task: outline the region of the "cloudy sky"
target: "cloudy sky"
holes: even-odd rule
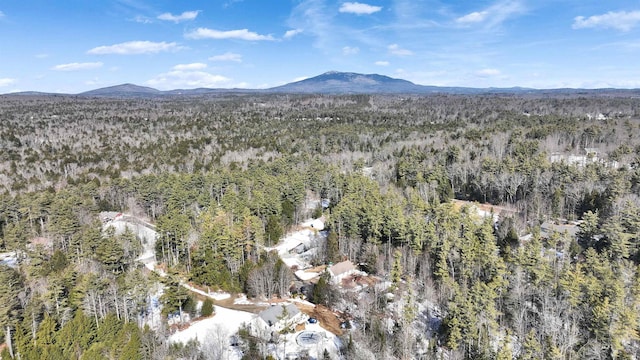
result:
[[[28,90],[73,93],[124,83],[133,83],[163,90],[181,88],[266,88],[317,75],[330,70],[383,74],[425,85],[487,87],[505,87],[518,86],[540,88],[576,87],[591,88],[605,87],[640,88],[640,3],[636,0],[468,0],[464,1],[426,0],[368,0],[358,1],[324,0],[212,0],[202,1],[136,0],[9,0],[0,2],[0,93]]]

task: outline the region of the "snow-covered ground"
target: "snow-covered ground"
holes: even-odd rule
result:
[[[251,313],[214,306],[215,315],[213,317],[198,321],[193,323],[186,329],[175,333],[169,337],[169,341],[173,343],[186,343],[190,340],[197,340],[207,349],[213,351],[219,350],[222,355],[220,359],[236,360],[242,357],[231,343],[231,336],[237,333],[243,324],[248,324],[257,316]]]
[[[231,339],[244,324],[251,324],[257,316],[251,313],[214,306],[215,316],[192,323],[187,329],[177,332],[170,336],[169,341],[173,343],[186,343],[191,340],[198,340],[203,348],[208,351],[218,351],[220,359],[235,360],[241,359],[242,355],[238,348],[232,345]],[[331,354],[333,359],[339,359],[338,353],[342,343],[339,338],[319,325],[306,323],[304,330],[289,334],[281,335],[277,343],[268,345],[268,352],[278,359],[297,358],[301,354],[307,354],[313,358],[321,359],[325,349]],[[311,333],[316,335],[314,341],[297,341],[301,333]]]
[[[314,229],[319,231],[324,230],[324,223],[322,219],[309,219],[307,220],[301,224],[304,227],[310,227]]]
[[[299,355],[307,353],[312,358],[319,359],[323,359],[323,354],[325,349],[330,353],[332,359],[339,359],[339,350],[342,345],[339,337],[324,329],[318,324],[311,324],[307,323],[304,330],[290,334],[283,335],[278,343],[270,349],[272,355],[279,359],[297,359]],[[314,334],[314,341],[298,341],[298,337],[302,334]]]
[[[224,292],[214,292],[209,295],[214,299],[219,301],[222,300],[229,299],[231,296],[231,294]]]
[[[301,280],[306,281],[310,280],[316,277],[320,276],[321,273],[319,272],[314,272],[302,270],[297,270],[295,273],[296,277],[297,277]]]
[[[245,294],[239,294],[239,296],[235,299],[234,300],[234,305],[252,305],[263,306],[267,307],[271,305],[267,302],[263,302],[255,301],[248,300]]]
[[[141,262],[148,268],[153,271],[156,265],[155,252],[155,246],[157,237],[157,233],[154,229],[154,226],[132,216],[120,214],[103,225],[103,231],[106,231],[109,227],[113,227],[116,235],[124,234],[127,229],[133,233],[141,242],[143,248],[143,252],[136,260]]]
[[[302,229],[289,234],[282,239],[276,246],[264,248],[267,251],[276,251],[280,256],[284,263],[291,268],[295,267],[300,270],[310,268],[311,266],[310,262],[316,255],[318,245],[322,242],[326,241],[326,232],[324,231],[324,223],[322,219],[309,219],[301,224]],[[301,273],[299,275],[301,279],[308,280],[316,277],[318,273]]]
[[[280,255],[286,254],[301,244],[310,245],[311,242],[316,234],[320,231],[324,230],[324,222],[320,219],[309,219],[301,224],[302,230],[296,231],[285,236],[276,246],[270,247],[265,247],[266,252],[267,251],[277,250]]]
[[[18,263],[18,260],[16,252],[3,252],[5,253],[0,253],[0,264],[3,264],[13,268],[17,267]]]

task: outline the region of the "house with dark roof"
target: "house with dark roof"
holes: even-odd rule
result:
[[[545,221],[540,227],[540,236],[543,238],[550,238],[554,233],[565,234],[569,236],[570,238],[575,239],[579,230],[578,223],[559,223],[552,221]]]

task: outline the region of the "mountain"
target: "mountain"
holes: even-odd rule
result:
[[[358,94],[367,93],[402,94],[400,93],[413,94],[446,93],[473,93],[481,89],[443,87],[418,85],[407,80],[399,79],[377,74],[363,74],[348,72],[329,71],[323,74],[310,78],[269,89],[270,92],[307,93]]]
[[[52,93],[33,91],[23,91],[21,92],[15,92],[3,94],[3,96],[22,96],[35,97],[39,96],[43,97],[50,96],[64,96],[69,94]]]
[[[341,94],[348,93],[420,93],[429,91],[423,86],[417,85],[409,81],[376,74],[361,74],[349,72],[343,72],[332,71],[310,78],[269,89],[269,91],[275,92],[298,93],[337,93]]]
[[[78,94],[82,96],[103,97],[151,97],[155,96],[162,95],[162,91],[149,87],[145,87],[127,83],[125,84],[102,88],[89,91]]]
[[[180,89],[162,91],[147,87],[143,87],[131,84],[124,84],[90,91],[79,94],[83,96],[118,97],[144,97],[167,96],[194,96],[213,95],[227,93],[249,94],[258,93],[303,93],[310,94],[314,93],[325,94],[418,94],[451,93],[465,94],[476,93],[499,92],[499,89],[480,89],[456,87],[443,87],[418,85],[406,80],[394,78],[377,74],[363,74],[348,72],[329,71],[323,74],[310,78],[276,87],[265,89],[214,89],[210,88]],[[507,93],[516,91],[506,89]]]
[[[606,95],[627,95],[640,96],[640,89],[549,89],[543,90],[518,87],[506,88],[480,88],[425,86],[416,84],[409,81],[376,74],[363,74],[348,72],[330,71],[320,75],[280,86],[266,89],[228,89],[212,88],[180,89],[161,91],[153,88],[140,86],[132,84],[125,84],[102,88],[81,93],[74,96],[130,98],[134,97],[143,98],[159,97],[204,96],[217,96],[223,94],[235,94],[239,95],[248,94],[288,93],[321,94],[465,94],[529,94],[549,96]],[[64,94],[51,94],[32,92],[22,92],[13,95],[39,95],[43,96]]]

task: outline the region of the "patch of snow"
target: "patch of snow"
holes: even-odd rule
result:
[[[16,268],[18,264],[18,258],[16,252],[3,252],[5,253],[0,253],[0,263],[13,268]]]
[[[156,260],[155,257],[155,247],[157,236],[157,232],[154,230],[155,226],[130,215],[122,214],[119,213],[112,217],[110,215],[106,215],[113,219],[105,222],[103,226],[103,231],[105,231],[112,226],[116,235],[120,235],[126,232],[127,230],[132,232],[141,242],[143,251],[136,260],[144,264],[150,271],[155,271]]]
[[[311,359],[322,359],[325,348],[330,354],[332,359],[336,359],[340,358],[339,354],[339,350],[342,346],[340,339],[330,332],[324,329],[318,324],[306,324],[304,330],[290,334],[281,335],[278,342],[274,346],[269,349],[272,355],[279,359],[295,359],[306,353]],[[307,334],[314,334],[313,341],[302,341],[302,345],[298,343],[298,338]]]
[[[305,227],[310,227],[314,229],[319,231],[324,230],[324,223],[322,219],[310,219],[300,224]]]
[[[177,332],[169,337],[169,341],[173,343],[186,343],[190,340],[198,340],[201,344],[205,342],[209,333],[222,329],[228,334],[236,334],[243,324],[251,322],[257,315],[242,311],[228,309],[217,306],[214,306],[215,315],[213,317],[192,323],[188,328]]]
[[[241,294],[239,297],[234,300],[234,304],[239,305],[247,305],[252,304],[247,298],[245,294]]]
[[[224,292],[213,292],[215,293],[210,293],[210,296],[214,299],[219,301],[222,300],[229,299],[231,296],[231,294]]]
[[[300,280],[307,281],[317,277],[320,276],[320,273],[316,272],[308,272],[303,270],[299,270],[295,272],[295,274]]]
[[[140,327],[147,325],[154,330],[158,330],[161,326],[163,318],[161,314],[162,307],[161,305],[160,298],[164,292],[164,286],[160,283],[155,283],[150,287],[148,294],[147,302],[147,307],[144,314],[139,315],[138,320]]]
[[[301,261],[299,258],[291,256],[292,257],[287,257],[281,256],[282,261],[290,268],[295,266],[298,268],[304,268],[308,266],[309,265],[305,262]]]
[[[266,306],[270,306],[270,304],[266,302],[262,302],[258,301],[259,302],[248,300],[245,294],[239,294],[239,298],[234,299],[234,304],[237,305],[249,305]]]
[[[278,254],[283,255],[288,253],[295,248],[301,244],[307,245],[311,240],[315,234],[314,230],[307,229],[297,231],[283,238],[280,243],[275,246],[271,247],[266,247],[265,250],[268,251],[277,250]]]

